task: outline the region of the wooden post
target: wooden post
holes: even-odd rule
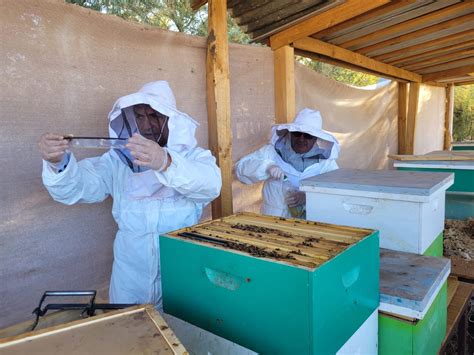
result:
[[[273,51],[274,57],[274,65],[275,109],[275,123],[285,123],[292,122],[296,114],[295,101],[295,78],[294,72],[295,68],[294,55],[294,50],[292,46],[287,45]]]
[[[451,150],[452,134],[453,117],[454,105],[454,86],[451,82],[446,88],[446,97],[445,116],[445,120],[444,141],[443,150]]]
[[[212,214],[213,218],[217,218],[229,215],[233,213],[232,195],[232,135],[230,117],[230,94],[229,71],[228,39],[227,36],[227,6],[226,1],[218,0],[210,0],[208,3],[208,24],[207,55],[206,62],[208,123],[209,145],[212,152],[216,158],[222,174],[222,188],[220,197],[212,202]]]
[[[420,87],[420,83],[411,82],[410,84],[408,105],[407,120],[406,146],[406,150],[405,154],[414,154],[414,147],[416,128],[416,120],[418,108],[418,102]]]
[[[407,123],[407,100],[408,84],[403,82],[398,82],[398,154],[405,154],[406,150]]]

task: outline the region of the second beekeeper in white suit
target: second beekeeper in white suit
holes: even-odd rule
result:
[[[272,129],[272,135],[271,142],[252,153],[244,157],[237,162],[235,170],[239,180],[246,184],[252,184],[264,180],[262,213],[275,216],[305,218],[305,193],[298,190],[300,180],[334,170],[338,168],[336,161],[339,153],[339,143],[335,137],[322,129],[322,118],[320,112],[306,108],[297,114],[293,123],[274,125]]]

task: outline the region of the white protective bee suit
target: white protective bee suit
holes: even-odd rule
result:
[[[155,110],[169,117],[168,122],[169,134],[166,148],[173,161],[165,172],[144,169],[132,164],[133,159],[127,149],[111,150],[101,156],[87,159],[77,162],[73,154],[69,152],[67,165],[63,171],[56,173],[50,163],[43,162],[43,182],[54,200],[70,205],[80,202],[85,203],[101,202],[110,195],[113,199],[112,214],[119,227],[114,243],[114,259],[109,294],[111,303],[151,303],[161,307],[161,279],[159,253],[159,238],[160,234],[195,224],[199,221],[204,206],[219,195],[221,186],[221,174],[210,151],[196,146],[195,131],[198,125],[191,117],[177,110],[174,96],[166,80],[147,84],[137,93],[125,96],[117,100],[109,114],[109,129],[110,137],[130,138],[138,129],[133,115],[127,115],[134,110],[130,107],[137,104],[148,104]]]
[[[339,153],[339,143],[335,137],[322,129],[322,119],[319,111],[306,108],[297,114],[293,123],[276,125],[272,126],[272,135],[271,142],[254,152],[242,158],[237,163],[235,169],[238,179],[247,185],[264,180],[262,214],[284,217],[292,217],[285,201],[285,184],[290,184],[295,189],[299,189],[300,180],[338,169],[336,161]],[[299,155],[290,148],[290,138],[288,132],[303,132],[318,138],[310,152]],[[276,165],[282,169],[288,181],[271,179],[267,169],[272,165]],[[300,161],[304,168],[297,169],[290,162],[290,157]],[[282,151],[286,146],[292,153],[282,155]],[[305,156],[308,156],[308,164],[305,163]]]

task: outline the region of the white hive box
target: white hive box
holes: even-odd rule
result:
[[[445,201],[445,192],[455,181],[452,173],[442,173],[410,172],[391,170],[381,170],[375,171],[365,170],[340,169],[300,181],[300,189],[306,192],[307,220],[335,224],[376,229],[380,230],[380,247],[419,254],[424,254],[427,250],[442,233],[444,229]]]

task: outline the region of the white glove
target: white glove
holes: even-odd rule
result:
[[[63,138],[65,137],[57,134],[49,133],[44,133],[40,138],[38,142],[38,148],[44,160],[52,164],[56,164],[62,162],[65,156],[67,148],[69,147],[69,141]]]
[[[288,193],[285,197],[285,201],[289,207],[294,207],[302,205],[305,205],[306,199],[306,195],[304,192],[300,191],[293,191]]]
[[[145,138],[137,133],[129,139],[127,145],[126,143],[126,148],[128,148],[135,159],[134,164],[141,166],[145,166],[157,171],[162,171],[167,169],[170,163],[170,158],[168,153],[166,149],[162,148],[159,144],[154,141]]]
[[[277,180],[283,180],[285,174],[284,173],[282,169],[276,165],[272,165],[267,168],[267,172],[270,176],[270,178]]]

